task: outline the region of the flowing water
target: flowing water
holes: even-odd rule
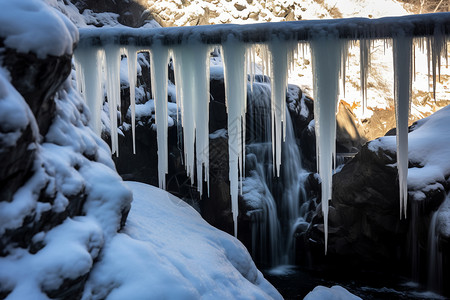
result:
[[[306,193],[304,187],[304,181],[308,174],[302,167],[300,151],[296,141],[289,111],[286,111],[286,138],[282,146],[282,164],[280,178],[276,177],[273,167],[272,156],[270,105],[270,84],[262,82],[254,82],[248,108],[246,159],[249,171],[243,183],[243,199],[255,209],[251,211],[252,223],[252,250],[253,256],[271,266],[294,263],[294,245],[293,241],[295,229],[305,221],[303,217],[307,210],[302,210],[302,204],[306,202]]]

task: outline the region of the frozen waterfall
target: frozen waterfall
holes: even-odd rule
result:
[[[299,42],[311,44],[314,68],[314,84],[318,169],[322,182],[322,208],[325,224],[325,241],[327,237],[327,226],[328,202],[332,196],[332,173],[335,151],[336,110],[339,72],[346,59],[348,42],[359,40],[361,48],[361,85],[366,85],[371,39],[387,39],[393,41],[395,78],[395,95],[397,115],[398,141],[397,153],[400,187],[401,214],[406,216],[407,198],[407,171],[408,163],[407,132],[412,68],[411,64],[413,47],[425,45],[428,52],[430,76],[435,84],[439,68],[441,54],[447,54],[447,44],[450,31],[450,13],[425,14],[392,18],[368,19],[363,18],[238,25],[217,25],[192,27],[147,29],[117,28],[80,29],[80,41],[75,53],[79,85],[92,111],[91,125],[96,132],[100,131],[100,124],[102,65],[107,75],[106,86],[111,126],[111,147],[114,154],[119,155],[117,129],[117,109],[120,105],[119,62],[121,53],[128,53],[130,60],[130,74],[135,74],[135,51],[151,51],[153,70],[153,79],[157,86],[156,112],[158,140],[159,178],[160,187],[166,186],[164,177],[167,170],[167,115],[165,101],[167,76],[163,70],[169,56],[174,59],[178,106],[181,111],[183,130],[186,169],[193,182],[196,173],[198,190],[203,191],[202,182],[208,180],[208,125],[209,77],[208,67],[209,50],[211,46],[221,46],[224,59],[229,136],[230,190],[235,231],[237,235],[237,199],[245,164],[245,122],[247,75],[246,65],[256,56],[252,47],[256,45],[266,50],[265,65],[272,78],[272,154],[274,158],[274,174],[280,175],[282,143],[286,134],[285,95],[287,71],[292,61]],[[365,99],[364,86],[361,98]]]

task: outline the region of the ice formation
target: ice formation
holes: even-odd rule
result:
[[[120,60],[121,56],[120,47],[117,45],[110,45],[105,48],[106,73],[107,83],[107,88],[106,92],[108,100],[109,110],[110,125],[111,135],[111,142],[112,154],[119,155],[118,142],[118,134],[117,129],[118,125],[117,118],[117,107],[120,106]]]
[[[360,41],[362,99],[365,104],[367,80],[370,63],[370,46],[374,39],[392,40],[394,57],[396,110],[398,134],[397,152],[400,188],[400,214],[406,216],[408,157],[408,119],[414,44],[413,37],[418,38],[417,43],[427,50],[430,74],[434,85],[439,74],[440,57],[447,54],[449,19],[447,12],[429,15],[415,15],[395,18],[367,19],[360,18],[348,19],[256,24],[243,26],[235,25],[222,25],[174,28],[140,29],[109,28],[80,30],[79,49],[103,46],[105,51],[107,80],[107,96],[109,104],[111,127],[112,152],[118,154],[117,125],[117,108],[120,103],[119,69],[120,47],[147,47],[163,60],[153,58],[154,68],[163,68],[163,62],[167,62],[168,52],[172,51],[175,64],[175,75],[177,91],[177,104],[181,112],[186,169],[193,183],[196,172],[198,190],[202,192],[202,181],[208,179],[208,152],[209,50],[214,46],[221,45],[224,64],[228,119],[230,193],[236,235],[237,226],[239,179],[244,174],[246,90],[247,86],[247,65],[251,74],[255,74],[255,61],[256,51],[252,44],[258,44],[262,61],[263,73],[271,75],[272,95],[272,138],[275,174],[279,174],[281,159],[281,137],[285,135],[285,105],[286,73],[299,43],[310,43],[314,70],[314,83],[318,168],[322,183],[322,208],[324,216],[325,243],[327,243],[327,224],[328,202],[331,198],[332,174],[335,152],[336,109],[339,90],[338,75],[342,68],[345,88],[345,64],[347,57],[347,45],[354,40]],[[167,166],[167,130],[158,126],[158,147],[160,174],[160,186],[164,186],[164,176]],[[167,117],[162,100],[156,100],[157,123],[165,124]],[[76,54],[85,80],[89,69],[86,59],[82,59],[83,51],[79,50]],[[158,99],[165,98],[163,91],[167,82],[165,72],[157,82]],[[83,79],[86,99],[90,98],[89,85]],[[163,43],[166,48],[162,50],[158,43]],[[152,77],[161,76],[159,71]],[[254,76],[250,76],[251,84]]]
[[[183,135],[185,159],[185,163],[187,175],[191,177],[191,182],[194,183],[195,167],[196,165],[197,183],[197,188],[201,195],[203,188],[203,179],[208,182],[209,174],[209,60],[210,46],[194,41],[182,46],[173,47],[173,57],[175,65],[174,69],[177,94],[177,104],[181,111],[181,119],[183,127]],[[167,134],[164,138],[167,145]],[[161,80],[167,80],[167,77]]]
[[[394,88],[395,89],[394,93],[396,109],[397,151],[397,163],[399,183],[400,201],[400,219],[402,216],[402,211],[406,219],[407,213],[407,203],[408,189],[407,185],[408,165],[408,122],[410,107],[411,86],[412,76],[412,38],[410,37],[400,36],[393,39],[394,71],[394,77],[395,81]]]
[[[336,114],[339,86],[339,74],[341,70],[342,53],[347,51],[341,51],[346,44],[345,41],[340,40],[334,36],[320,36],[310,41],[314,76],[314,92],[315,102],[314,109],[317,152],[317,169],[322,182],[321,187],[321,199],[324,222],[325,244],[325,252],[327,248],[328,226],[328,202],[332,197],[332,178],[333,162],[335,161],[336,119]]]
[[[131,47],[125,48],[125,54],[127,55],[128,69],[129,88],[130,92],[130,99],[131,117],[132,133],[133,149],[133,153],[136,154],[135,135],[135,91],[137,76],[136,68],[137,54],[137,48]]]
[[[285,141],[286,133],[286,93],[288,74],[288,69],[292,64],[294,57],[294,53],[298,46],[298,43],[288,42],[283,41],[278,38],[273,38],[268,44],[271,60],[270,66],[272,110],[272,140],[275,170],[274,171],[278,177],[280,176],[281,156],[281,140]]]
[[[367,39],[360,39],[359,44],[360,42],[360,81],[362,101],[363,113],[367,108],[367,88],[368,72],[370,68],[370,52],[371,40]],[[343,74],[343,78],[345,78],[345,74]],[[345,66],[343,69],[345,70]],[[346,59],[346,54],[345,57]]]
[[[165,189],[166,187],[166,175],[168,172],[168,147],[167,143],[168,125],[167,93],[168,76],[169,50],[168,48],[161,45],[154,45],[151,50],[151,68],[150,68],[155,110],[155,122],[157,126],[158,165],[158,179],[160,188]],[[131,89],[131,82],[130,84],[130,91]]]
[[[228,134],[229,156],[229,172],[231,203],[234,226],[234,233],[237,237],[238,198],[238,190],[239,178],[244,174],[242,161],[243,161],[245,142],[242,132],[245,127],[245,120],[247,92],[246,51],[246,44],[230,38],[222,46],[222,51],[224,66],[224,74],[226,102],[228,117]]]
[[[77,51],[76,59],[78,87],[79,92],[83,92],[87,104],[91,113],[91,119],[90,126],[99,137],[101,134],[101,110],[103,105],[102,101],[103,97],[103,92],[101,79],[102,77],[102,62],[104,58],[104,51],[100,49],[84,49]]]

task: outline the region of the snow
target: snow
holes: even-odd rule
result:
[[[128,217],[127,224],[122,232],[114,236],[111,242],[104,250],[102,258],[95,266],[88,281],[84,295],[84,299],[122,299],[126,298],[139,299],[252,299],[282,299],[281,295],[267,282],[256,268],[244,246],[235,238],[207,224],[194,209],[178,198],[158,188],[135,182],[125,182],[133,192],[134,201]]]
[[[336,285],[329,288],[322,286],[318,286],[314,288],[314,290],[307,294],[304,300],[362,300],[361,298],[357,296],[352,294],[344,288]]]
[[[32,114],[28,106],[23,98],[15,89],[8,80],[9,75],[5,69],[0,68],[0,119],[3,122],[0,122],[0,144],[4,147],[14,147],[16,144],[22,133],[31,122],[34,135],[37,138],[38,131],[36,122],[32,122]]]
[[[51,291],[59,288],[65,280],[78,278],[88,274],[103,245],[115,234],[120,223],[121,213],[131,202],[131,192],[122,184],[120,178],[115,171],[108,147],[88,126],[88,109],[80,95],[75,89],[72,73],[55,96],[56,112],[51,127],[41,143],[35,143],[36,154],[31,177],[14,195],[11,202],[0,202],[0,232],[3,236],[6,229],[15,230],[26,224],[30,226],[41,219],[42,213],[52,211],[52,215],[65,214],[72,197],[87,195],[83,216],[64,217],[61,224],[43,228],[30,238],[36,244],[42,243],[42,249],[30,254],[29,249],[20,248],[16,243],[9,243],[4,250],[7,255],[0,257],[0,280],[3,289],[10,290],[9,299],[48,299],[44,291]],[[17,112],[28,114],[26,119],[18,118],[8,125],[24,125],[31,124],[37,130],[36,122],[22,98],[8,83],[2,70],[0,74],[0,83],[7,88],[0,93],[9,97],[7,100],[13,100]],[[51,202],[39,202],[42,197],[55,200]],[[25,220],[30,216],[35,216],[32,220]],[[0,103],[6,100],[0,98]]]
[[[4,38],[3,42],[6,47],[14,49],[22,53],[34,52],[40,58],[45,58],[47,55],[60,56],[64,54],[72,54],[74,44],[78,42],[78,30],[72,22],[60,12],[50,7],[40,0],[17,0],[13,1],[3,0],[0,3],[2,8],[0,12],[0,37]]]
[[[408,169],[408,189],[410,197],[414,200],[421,200],[420,195],[432,189],[442,189],[442,184],[434,184],[437,183],[444,183],[447,177],[450,173],[450,160],[447,158],[450,157],[450,133],[448,129],[448,125],[450,121],[450,105],[428,117],[417,122],[412,131],[408,135],[408,155],[409,161],[421,165],[416,167],[412,167]],[[379,148],[385,149],[392,153],[396,152],[396,136],[387,136],[374,140],[368,144],[369,150],[377,152]]]

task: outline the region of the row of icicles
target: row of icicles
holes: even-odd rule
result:
[[[239,179],[245,174],[245,119],[248,82],[252,86],[257,58],[261,60],[262,73],[271,77],[272,150],[274,166],[274,175],[279,176],[281,163],[281,144],[285,137],[285,118],[286,92],[288,75],[300,55],[305,55],[305,50],[311,53],[313,71],[315,128],[317,149],[317,169],[322,182],[322,210],[324,218],[325,252],[327,247],[328,203],[332,197],[332,174],[335,163],[336,113],[339,91],[339,78],[343,79],[342,86],[345,87],[345,74],[348,49],[355,41],[341,40],[333,36],[316,37],[309,42],[286,41],[275,38],[263,44],[250,45],[230,38],[220,46],[224,68],[225,93],[228,118],[229,173],[231,202],[235,237],[237,233],[238,194],[242,189],[242,183]],[[172,47],[154,43],[149,50],[134,46],[107,45],[103,48],[93,47],[80,47],[76,50],[75,57],[79,90],[83,93],[91,112],[91,126],[97,134],[101,133],[101,113],[104,96],[103,77],[106,72],[106,94],[109,104],[112,154],[119,155],[117,125],[117,108],[120,104],[120,68],[121,54],[128,57],[128,73],[130,89],[130,100],[135,98],[137,52],[149,51],[151,60],[151,83],[153,90],[157,131],[159,187],[165,189],[165,176],[168,172],[167,128],[168,124],[167,97],[168,67],[169,59],[173,59],[176,85],[177,105],[183,127],[184,163],[192,184],[197,173],[197,189],[201,194],[203,190],[202,182],[206,181],[209,195],[209,58],[214,46],[191,41]],[[447,57],[447,37],[430,37],[416,39],[400,36],[386,41],[384,45],[392,46],[394,63],[394,90],[397,130],[397,160],[400,194],[400,217],[406,216],[407,197],[408,147],[408,127],[415,44],[428,53],[429,74],[433,81],[433,92],[436,81],[436,70],[439,70],[441,56]],[[360,66],[362,103],[366,107],[367,81],[370,64],[371,39],[362,39],[360,43]],[[130,101],[133,141],[133,151],[135,151],[135,101]]]

